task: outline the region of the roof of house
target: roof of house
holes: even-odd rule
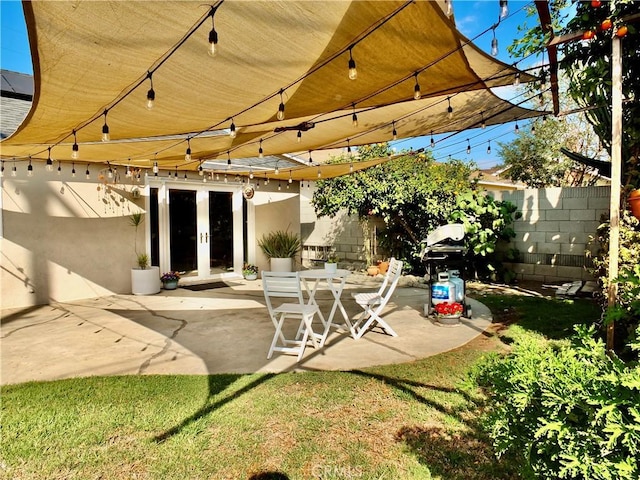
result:
[[[31,75],[5,70],[0,70],[0,93],[2,114],[0,116],[0,139],[6,138],[14,132],[26,117],[32,105],[33,91],[34,86],[33,79]]]
[[[15,98],[23,100],[32,101],[34,90],[34,83],[32,75],[6,70],[0,70],[0,84],[1,96],[6,97]]]

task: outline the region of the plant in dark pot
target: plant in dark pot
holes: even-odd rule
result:
[[[169,272],[163,273],[160,279],[162,283],[165,290],[173,290],[177,288],[180,277],[179,273],[173,271]]]
[[[270,259],[272,271],[292,271],[293,262],[293,258],[301,247],[301,239],[300,235],[284,230],[278,230],[262,236],[258,243],[264,254]]]
[[[137,259],[137,267],[131,269],[131,275],[132,293],[136,295],[145,295],[158,293],[160,290],[160,282],[159,267],[155,266],[150,266],[150,259],[148,253],[139,253],[137,248],[138,230],[144,221],[144,212],[135,212],[129,216],[129,222],[131,226],[135,227],[134,248]]]

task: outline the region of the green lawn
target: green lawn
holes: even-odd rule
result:
[[[478,416],[484,402],[478,391],[464,385],[468,370],[485,352],[507,349],[503,340],[514,327],[507,327],[497,335],[486,333],[463,348],[416,362],[349,372],[291,373],[274,375],[150,376],[99,377],[7,386],[2,389],[2,432],[0,474],[12,479],[242,479],[252,478],[327,479],[518,479],[517,466],[507,459],[495,460],[489,443],[478,427]],[[592,302],[571,302],[542,298],[505,295],[492,295],[479,298],[503,320],[506,313],[519,327],[557,338],[569,334],[572,324],[596,320],[600,311]],[[281,472],[279,477],[264,472]]]

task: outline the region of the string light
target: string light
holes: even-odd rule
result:
[[[227,152],[227,165],[229,169],[231,165],[230,153],[229,149]]]
[[[471,147],[469,139],[467,139],[467,147],[466,152],[468,156],[471,152]]]
[[[498,40],[495,35],[495,25],[492,29],[493,37],[491,43],[491,55],[495,57],[497,56],[499,52],[498,45]]]
[[[265,171],[264,177],[265,177],[263,182],[264,186],[267,186],[268,184],[268,180],[266,172]]]
[[[29,158],[29,163],[27,169],[27,173],[30,178],[33,174],[33,168],[31,158]]]
[[[53,169],[53,165],[51,157],[51,147],[48,147],[48,157],[46,163],[46,167],[47,171],[52,171]]]
[[[253,179],[254,177],[253,171],[252,170],[252,166],[250,166],[249,177],[249,179]]]
[[[113,171],[111,167],[109,162],[107,162],[108,166],[108,178],[113,178]]]
[[[186,169],[184,172],[184,178],[183,176],[185,183],[188,179],[188,177]]]
[[[491,154],[491,140],[488,140],[487,154]]]
[[[279,179],[278,186],[278,191],[281,191],[281,182]]]
[[[153,165],[153,166],[152,170],[154,174],[157,174],[159,170],[158,162],[156,160]]]
[[[453,9],[452,0],[445,0],[447,7],[446,13],[448,17],[452,17],[454,12],[453,13]]]
[[[264,154],[262,146],[263,139],[260,139],[259,144],[258,156],[259,158],[263,158],[264,156]]]
[[[358,118],[355,109],[355,104],[356,103],[352,104],[353,108],[352,121],[352,125],[355,127],[359,126],[358,125]]]
[[[85,173],[86,179],[90,179],[90,175],[89,164],[87,164],[87,167]]]
[[[515,131],[515,133],[519,133],[519,127],[517,119],[516,120],[514,129]]]
[[[357,72],[355,60],[353,59],[352,52],[353,45],[349,47],[349,52],[348,71],[348,75],[350,80],[356,80],[357,78],[358,73]]]
[[[350,139],[347,139],[347,153],[351,158],[352,154],[352,150],[350,144]]]
[[[535,129],[536,129],[535,125],[535,121],[531,122],[531,134],[535,134]]]
[[[513,85],[517,87],[518,86],[520,85],[520,72],[516,72],[514,78],[514,80]]]
[[[416,100],[419,100],[421,97],[421,91],[420,86],[418,82],[418,73],[417,71],[414,75],[415,77],[414,96],[412,97]]]
[[[150,88],[147,93],[147,100],[146,107],[149,111],[150,110],[154,107],[155,99],[155,92],[153,86],[152,72],[148,72],[147,77],[149,78],[150,82]]]
[[[208,40],[209,44],[208,49],[208,55],[212,57],[216,56],[218,52],[218,34],[215,28],[214,16],[215,16],[216,9],[212,7],[210,15],[212,20],[212,28],[209,34]]]
[[[228,183],[228,178],[226,173],[225,172],[224,178],[224,182],[225,184]]]
[[[73,178],[75,178],[76,174],[75,166],[75,162],[72,162],[72,169],[71,173]]]
[[[203,166],[202,165],[202,161],[200,161],[198,171],[199,176],[203,176],[204,174]]]
[[[229,134],[230,138],[236,138],[236,126],[232,117],[231,122],[230,128],[230,132]]]
[[[0,173],[0,177],[4,177],[5,163],[4,159],[3,161],[2,159],[1,164]]]
[[[281,89],[279,93],[280,97],[280,103],[278,109],[277,118],[280,122],[281,121],[285,119],[285,106],[283,100],[283,90]]]
[[[319,180],[322,176],[320,166],[318,166],[317,177]]]
[[[313,162],[311,155],[311,151],[309,151],[309,161],[308,159],[309,166],[312,166]]]
[[[17,168],[15,162],[15,158],[14,161],[12,169],[12,174],[11,172],[12,177],[16,177],[17,175]]]
[[[481,111],[481,128],[484,129],[486,128],[486,123],[484,117],[484,111]]]
[[[74,139],[74,143],[72,147],[72,154],[71,156],[73,160],[78,159],[79,153],[79,147],[77,143],[77,138],[76,131],[74,128],[73,133]]]
[[[435,146],[435,141],[433,135],[433,129],[431,132],[430,144],[431,148],[434,148]]]
[[[292,182],[292,173],[290,169],[289,172],[289,176],[288,183],[291,184]]]
[[[190,162],[192,158],[191,153],[190,140],[189,136],[187,139],[187,143],[188,145],[185,154],[185,160],[186,162]]]
[[[277,176],[279,173],[278,161],[276,161],[275,170],[274,172]],[[265,176],[266,178],[266,174],[265,172]]]
[[[499,5],[500,3],[500,18],[503,19],[507,17],[509,13],[508,5],[508,1],[506,0],[500,0]]]
[[[450,102],[450,97],[447,97],[448,105],[447,111],[448,115],[448,118],[451,119],[453,118],[453,109]]]
[[[392,131],[392,136],[393,140],[397,140],[397,131],[395,127],[395,121],[392,121],[393,130]]]
[[[300,143],[301,141],[302,135],[302,131],[300,130],[298,130],[297,135],[297,142]]]
[[[107,118],[108,110],[104,109],[104,124],[102,128],[102,134],[101,141],[106,142],[110,141],[110,136],[109,127],[107,123]]]

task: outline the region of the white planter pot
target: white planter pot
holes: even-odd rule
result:
[[[293,259],[291,258],[270,258],[271,271],[278,272],[292,272]]]
[[[131,275],[132,293],[135,295],[147,295],[159,293],[161,285],[159,267],[155,266],[152,266],[145,269],[133,268],[131,271]]]
[[[330,273],[336,273],[337,271],[337,263],[325,263],[324,265],[325,271],[329,272]]]

